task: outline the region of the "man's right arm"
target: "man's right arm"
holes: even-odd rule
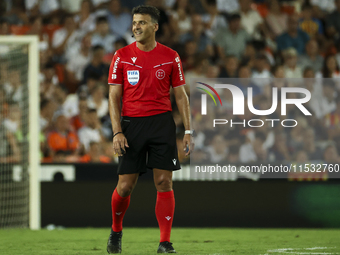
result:
[[[120,126],[121,108],[122,86],[122,85],[110,85],[109,92],[109,107],[111,120],[112,124],[112,129],[114,135],[118,132],[122,132],[121,125]]]
[[[109,94],[109,105],[110,115],[112,126],[113,136],[114,134],[113,141],[113,145],[114,153],[121,157],[124,152],[125,152],[125,147],[129,147],[126,139],[123,133],[122,132],[121,123],[120,125],[121,111],[121,107],[122,89],[122,85],[110,85]]]

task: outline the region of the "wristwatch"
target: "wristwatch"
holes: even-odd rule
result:
[[[196,134],[195,130],[185,130],[185,134],[189,134],[193,137],[197,136],[196,135]]]

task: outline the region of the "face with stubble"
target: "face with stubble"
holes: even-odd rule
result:
[[[146,14],[134,14],[133,18],[132,27],[132,31],[137,42],[139,42],[143,44],[149,42],[150,40],[154,40],[155,36],[155,33],[158,29],[158,24],[154,21],[152,19],[150,15]]]

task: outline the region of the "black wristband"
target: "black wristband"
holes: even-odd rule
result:
[[[117,133],[113,135],[113,139],[117,134],[122,133],[124,132],[117,132]]]

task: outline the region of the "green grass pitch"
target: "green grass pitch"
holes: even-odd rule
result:
[[[252,255],[261,254],[340,254],[340,229],[243,229],[221,228],[174,228],[172,232],[172,241],[178,254],[248,254]],[[106,244],[109,233],[109,229],[84,228],[82,229],[47,230],[33,231],[26,229],[4,229],[0,230],[0,255],[6,255],[73,255],[77,254],[82,255],[93,255],[106,254]],[[155,228],[124,228],[123,235],[122,254],[156,254],[158,243],[159,230]]]

